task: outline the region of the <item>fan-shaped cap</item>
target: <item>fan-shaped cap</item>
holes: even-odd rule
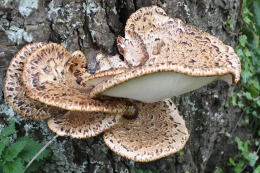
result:
[[[170,62],[178,64],[180,71],[179,73],[185,73],[188,69],[194,76],[198,74],[202,76],[208,76],[232,74],[233,78],[233,85],[239,81],[241,69],[240,61],[233,48],[227,45],[226,45],[217,38],[192,26],[184,24],[180,19],[169,18],[163,10],[155,5],[154,6],[141,8],[131,15],[127,22],[125,29],[125,39],[121,37],[118,38],[118,44],[119,50],[128,62],[137,61],[141,61],[143,65],[156,64]],[[136,42],[138,39],[138,42],[142,41],[144,52],[140,53],[133,52],[132,50],[140,50],[140,46],[129,44],[129,42]],[[144,60],[139,58],[146,55]],[[135,63],[134,65],[139,63]]]
[[[23,85],[22,78],[22,74],[24,66],[24,64],[27,58],[35,51],[45,45],[47,44],[39,42],[35,43],[29,44],[23,47],[14,57],[10,63],[6,75],[5,85],[4,90],[6,98],[8,102],[13,108],[14,110],[24,117],[29,119],[36,120],[40,120],[45,119],[51,116],[57,109],[46,105],[37,101],[34,100],[26,96],[25,89]]]
[[[48,125],[51,130],[56,133],[60,136],[70,136],[74,138],[87,138],[95,136],[110,128],[119,122],[120,118],[121,118],[121,114],[111,114],[100,112],[76,112],[70,111],[65,114],[66,115],[61,115],[55,116],[49,119],[48,121]]]
[[[89,111],[98,112],[100,111],[110,113],[117,113],[124,112],[125,108],[125,104],[121,101],[109,100],[96,100],[90,99],[89,94],[91,87],[83,87],[77,84],[75,75],[70,71],[72,56],[65,48],[57,44],[53,43],[44,46],[32,53],[32,55],[28,58],[24,67],[23,77],[23,81],[26,87],[27,95],[32,98],[48,105],[59,107],[67,110],[76,111]]]
[[[95,97],[100,94],[115,97],[129,98],[145,102],[154,102],[182,94],[199,88],[215,80],[220,79],[234,84],[238,82],[240,78],[241,67],[239,58],[235,53],[232,47],[226,45],[215,37],[192,26],[186,25],[180,20],[169,18],[161,8],[154,6],[141,8],[131,15],[127,22],[125,29],[125,39],[121,37],[118,38],[118,44],[119,52],[122,53],[126,60],[132,67],[124,72],[98,84],[91,92],[91,97]],[[140,44],[132,44],[136,42],[140,42]],[[173,72],[171,73],[160,73],[162,72]]]
[[[177,152],[182,149],[185,145],[189,137],[189,134],[183,119],[179,114],[174,104],[169,99],[167,100],[150,104],[140,103],[136,103],[138,108],[138,114],[136,119],[131,120],[123,119],[116,125],[104,133],[103,137],[106,144],[109,148],[118,154],[122,156],[135,161],[146,162],[162,158]]]

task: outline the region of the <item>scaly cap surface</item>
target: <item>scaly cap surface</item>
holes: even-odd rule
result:
[[[89,93],[92,88],[90,87],[83,87],[77,84],[75,75],[70,71],[72,56],[65,48],[60,45],[52,43],[42,47],[36,51],[28,58],[24,67],[23,77],[23,81],[26,87],[27,95],[32,98],[48,105],[55,106],[64,109],[74,111],[104,112],[111,113],[117,113],[124,112],[125,108],[125,104],[120,101],[100,100],[94,100],[89,97]]]
[[[183,119],[179,114],[177,109],[173,103],[170,99],[167,100],[150,104],[148,104],[137,102],[138,112],[137,118],[132,120],[123,119],[116,125],[110,129],[105,132],[103,137],[105,142],[110,149],[120,155],[129,159],[136,161],[143,162],[147,162],[162,158],[177,152],[182,149],[185,145],[189,137],[188,131],[185,125],[185,121]]]
[[[7,99],[8,103],[12,106],[14,110],[24,117],[29,119],[36,120],[40,120],[45,119],[51,116],[56,110],[55,108],[46,105],[40,102],[34,100],[26,96],[26,92],[22,79],[22,74],[24,66],[24,64],[26,60],[32,53],[47,44],[40,42],[37,43],[35,43],[29,44],[25,46],[15,55],[11,61],[7,71],[4,90],[6,99]]]
[[[199,72],[201,76],[223,75],[228,74],[232,74],[233,78],[233,84],[237,83],[240,79],[241,67],[240,61],[233,48],[225,44],[217,38],[190,25],[186,25],[179,19],[173,18],[169,18],[163,10],[155,5],[150,7],[145,7],[141,8],[131,15],[127,22],[125,29],[125,39],[121,37],[118,38],[118,44],[119,50],[128,62],[134,66],[142,64],[145,65],[156,64],[168,62],[177,63],[179,68],[183,70],[177,73],[184,73],[188,70],[194,71],[194,76]],[[129,44],[129,42],[137,42],[138,39],[142,41],[142,48],[138,45]],[[144,48],[144,51],[138,51],[138,54],[132,50],[139,50]],[[189,75],[193,75],[192,71]]]

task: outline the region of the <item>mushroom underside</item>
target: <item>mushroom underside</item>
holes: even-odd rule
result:
[[[123,74],[118,74],[114,76],[107,76],[103,81],[99,81],[90,94],[91,98],[101,95],[116,97],[128,98],[145,102],[150,103],[186,93],[199,88],[215,80],[222,80],[226,81],[230,84],[235,84],[239,81],[241,69],[240,61],[233,48],[225,44],[216,37],[209,34],[193,26],[184,24],[180,19],[168,17],[162,8],[155,6],[141,8],[131,15],[127,21],[125,29],[125,38],[119,36],[117,40],[118,51],[124,56],[125,60],[129,67]]]
[[[179,73],[171,72],[158,72],[131,79],[127,81],[117,85],[101,93],[103,95],[114,97],[128,98],[140,101],[147,103],[151,103],[156,102],[162,100],[166,98],[170,98],[174,96],[178,96],[185,93],[192,91],[210,83],[215,80],[224,80],[228,82],[232,81],[232,76],[229,74],[221,76],[201,77],[196,77],[184,75]]]

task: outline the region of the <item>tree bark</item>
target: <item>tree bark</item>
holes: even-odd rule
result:
[[[70,51],[82,50],[87,56],[92,49],[100,50],[111,55],[117,53],[115,42],[118,35],[124,35],[124,26],[128,17],[139,8],[144,6],[157,5],[163,8],[170,17],[178,18],[216,36],[225,43],[234,47],[239,29],[238,21],[242,4],[241,0],[137,0],[38,0],[32,1],[28,0],[0,0],[0,81],[4,80],[5,71],[11,59],[22,46],[31,42],[53,42],[60,43]],[[250,136],[250,131],[245,129],[241,121],[241,110],[232,107],[231,97],[240,87],[229,87],[225,82],[218,81],[193,92],[173,98],[180,112],[184,117],[191,136],[184,150],[184,154],[175,154],[150,163],[137,163],[121,157],[114,153],[105,146],[101,136],[94,137],[89,139],[79,140],[66,137],[60,137],[49,147],[52,153],[51,157],[44,162],[40,172],[135,172],[139,169],[162,173],[175,172],[213,172],[220,168],[225,171],[228,158],[236,153],[236,145],[234,141],[234,136],[239,136],[243,139]],[[19,129],[18,135],[28,135],[45,143],[55,135],[47,128],[46,121],[36,122],[25,119],[16,114],[6,102],[2,92],[0,92],[0,128],[6,125],[6,120],[13,117],[16,121]],[[228,19],[232,20],[233,29],[225,23]],[[1,91],[4,83],[0,82]],[[93,63],[90,58],[88,63]]]

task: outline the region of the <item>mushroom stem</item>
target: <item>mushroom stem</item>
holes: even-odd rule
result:
[[[138,116],[138,108],[136,104],[132,103],[129,102],[126,107],[126,110],[123,115],[124,118],[130,120],[136,119]]]
[[[24,173],[28,168],[39,155],[53,142],[58,136],[59,135],[57,135],[53,137],[49,142],[44,145],[46,146],[43,146],[41,150],[36,154],[26,166],[24,170]]]

